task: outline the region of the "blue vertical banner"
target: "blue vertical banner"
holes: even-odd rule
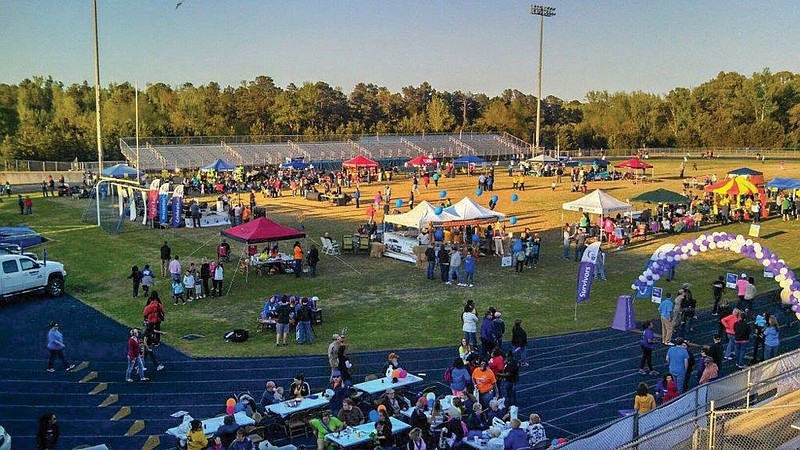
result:
[[[576,303],[580,303],[589,299],[591,287],[594,276],[596,263],[601,243],[598,241],[588,246],[585,250],[582,257],[579,269],[578,276],[576,298]]]
[[[172,201],[172,228],[179,228],[185,225],[184,219],[183,200],[184,193],[183,192],[183,185],[176,185],[176,186],[173,192]]]
[[[168,224],[169,187],[169,183],[165,182],[160,186],[159,191],[158,200],[158,204],[159,224]]]

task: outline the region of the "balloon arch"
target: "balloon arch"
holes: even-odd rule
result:
[[[633,283],[631,288],[635,290],[642,290],[654,284],[671,269],[687,259],[705,251],[719,249],[731,251],[757,261],[767,270],[773,274],[775,280],[782,288],[781,297],[782,301],[790,303],[793,311],[800,317],[800,285],[793,271],[786,265],[784,260],[779,258],[767,248],[758,243],[739,235],[721,232],[714,232],[701,235],[697,238],[684,241],[676,246],[672,250],[656,255],[642,274]]]

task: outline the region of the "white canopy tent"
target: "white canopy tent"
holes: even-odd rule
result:
[[[555,163],[559,162],[559,160],[555,158],[548,156],[544,154],[540,154],[528,160],[528,161],[532,162],[545,163]]]
[[[441,222],[445,221],[458,220],[458,217],[452,215],[443,210],[440,215],[436,215],[435,207],[426,201],[423,201],[409,212],[401,214],[391,215],[387,215],[384,220],[386,222],[411,228],[422,229],[431,222]]]
[[[442,215],[447,214],[454,217],[454,219],[445,218],[440,216],[433,223],[443,223],[463,221],[476,222],[494,221],[505,220],[504,214],[491,210],[480,205],[468,197],[466,197],[449,207],[444,209]]]
[[[571,202],[563,203],[562,208],[568,211],[575,211],[604,215],[614,213],[632,211],[632,205],[628,203],[621,201],[598,189],[587,195]]]

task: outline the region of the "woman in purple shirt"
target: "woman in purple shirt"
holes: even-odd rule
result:
[[[640,343],[642,354],[639,371],[639,374],[644,375],[648,373],[645,369],[646,364],[650,370],[649,375],[658,375],[659,373],[653,369],[652,362],[652,356],[653,346],[656,342],[654,333],[652,328],[653,326],[651,321],[645,321],[643,324],[643,331]]]

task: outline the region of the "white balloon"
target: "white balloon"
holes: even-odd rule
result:
[[[631,287],[631,289],[636,290],[637,290],[637,286],[634,284],[632,284]]]
[[[782,259],[778,259],[778,263],[782,265],[785,265],[785,261]]]
[[[704,245],[700,245],[699,251],[702,252],[704,252],[708,250],[708,247]]]
[[[783,275],[779,274],[777,276],[776,274],[774,278],[776,282],[780,283],[784,280],[786,279]]]
[[[656,262],[654,262],[651,266],[652,269],[657,269],[661,266]]]
[[[765,259],[761,261],[764,267],[768,267],[771,263],[769,259]]]
[[[793,293],[792,291],[792,296],[796,298],[794,299],[800,299],[800,291],[794,291]]]
[[[658,274],[654,274],[653,277],[653,279],[657,281],[658,280],[659,280],[661,276]]]
[[[743,242],[741,243],[746,242],[746,240],[744,236],[740,234],[735,237],[736,241]]]
[[[779,283],[782,288],[788,288],[792,284],[790,280],[786,279],[785,279]]]
[[[746,245],[753,245],[753,241],[751,239],[747,239],[745,242]]]
[[[646,281],[646,277],[643,275],[641,275],[637,278],[641,281],[644,282]]]
[[[763,253],[761,253],[760,251],[755,253],[755,257],[758,259],[763,259]]]
[[[788,269],[785,267],[783,267],[779,269],[780,274],[785,275],[788,273]]]
[[[800,313],[795,313],[797,318],[800,319]]]
[[[717,243],[716,243],[712,241],[708,244],[708,248],[713,250],[717,248]]]
[[[674,260],[675,259],[671,256],[669,256],[666,258],[668,262],[673,262]]]
[[[753,244],[754,249],[756,252],[760,252],[762,251],[762,247],[760,243],[757,242]]]

